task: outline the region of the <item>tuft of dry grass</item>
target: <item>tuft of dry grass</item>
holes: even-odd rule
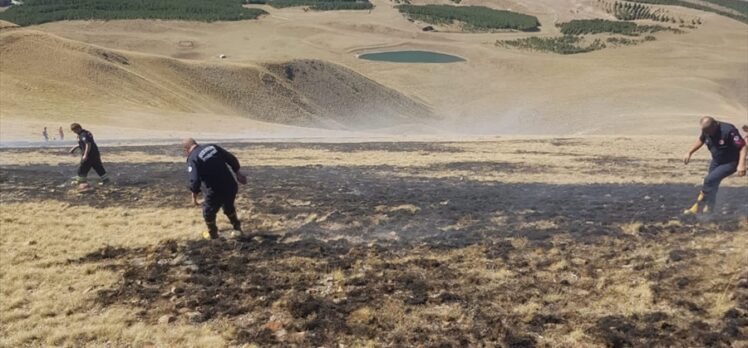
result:
[[[637,237],[639,237],[639,233],[643,231],[642,230],[644,226],[644,224],[640,222],[629,222],[631,223],[624,224],[620,226],[621,228],[622,233],[632,236]]]
[[[349,324],[358,325],[365,325],[370,324],[374,317],[374,311],[370,308],[366,306],[354,310],[349,316],[347,320]]]

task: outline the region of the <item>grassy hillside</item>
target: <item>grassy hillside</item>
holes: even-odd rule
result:
[[[398,5],[398,10],[412,19],[434,24],[451,24],[457,21],[463,24],[466,29],[473,30],[480,30],[511,29],[527,31],[532,31],[537,29],[540,24],[536,17],[510,11],[498,10],[480,6],[420,5]]]
[[[24,26],[64,20],[83,20],[96,19],[103,20],[126,19],[157,19],[209,21],[254,19],[267,13],[260,9],[248,9],[241,6],[242,2],[238,0],[130,0],[126,1],[116,0],[26,0],[23,5],[14,6],[5,11],[0,13],[0,19],[6,20]]]
[[[15,115],[28,106],[54,105],[34,112],[35,116],[53,118],[59,115],[85,115],[110,114],[128,110],[127,114],[156,113],[160,115],[201,113],[239,116],[253,120],[279,124],[334,129],[360,129],[368,127],[386,127],[432,117],[428,108],[400,93],[339,65],[313,60],[296,60],[267,67],[253,64],[233,65],[183,61],[162,57],[109,50],[35,31],[21,29],[0,32],[0,75],[3,81],[3,115]],[[48,56],[54,56],[56,64],[49,64]]]

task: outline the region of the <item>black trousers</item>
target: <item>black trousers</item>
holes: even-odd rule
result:
[[[222,208],[225,215],[234,223],[238,221],[236,215],[235,201],[237,190],[222,193],[211,192],[206,194],[203,204],[203,216],[207,225],[215,224],[217,212]]]
[[[79,181],[84,181],[86,178],[90,170],[93,168],[98,175],[103,178],[106,176],[106,171],[99,155],[94,156],[90,156],[84,161],[82,160],[79,166],[78,171],[78,177]]]

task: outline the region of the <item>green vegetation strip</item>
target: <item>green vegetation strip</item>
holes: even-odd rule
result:
[[[498,41],[497,45],[508,47],[541,51],[563,54],[575,54],[589,52],[605,48],[605,43],[598,39],[594,40],[590,45],[582,45],[582,38],[578,36],[565,35],[560,37],[532,37],[503,41]]]
[[[594,34],[603,34],[633,36],[638,36],[642,34],[649,34],[666,30],[682,34],[682,30],[656,25],[638,25],[632,22],[593,19],[591,20],[573,20],[559,25],[561,31],[564,36],[556,37],[533,37],[502,41],[497,41],[496,45],[507,47],[549,52],[561,54],[573,54],[584,53],[602,49],[607,47],[606,43],[615,46],[628,46],[655,40],[654,36],[648,35],[641,40],[618,37],[609,37],[604,40],[597,38],[591,41],[586,41],[583,35]]]
[[[249,9],[242,7],[242,1],[238,0],[25,0],[22,5],[13,6],[0,14],[0,19],[24,26],[64,20],[94,20],[137,19],[189,20],[210,22],[215,21],[229,21],[253,19],[267,13],[260,9]]]
[[[323,11],[338,10],[365,10],[372,9],[373,5],[369,1],[349,0],[270,0],[249,0],[249,3],[260,3],[267,4],[275,8],[298,7],[303,6],[308,7],[313,10]]]
[[[514,12],[501,10],[497,10],[481,6],[462,6],[440,5],[398,5],[398,10],[412,19],[421,21],[432,24],[451,24],[457,21],[461,22],[466,29],[479,31],[483,31],[501,29],[512,29],[526,31],[535,31],[541,25],[536,17]]]
[[[657,25],[638,25],[632,22],[613,21],[600,19],[591,19],[589,20],[573,20],[559,25],[561,32],[565,35],[578,35],[603,33],[618,34],[630,36],[637,36],[643,33],[654,33],[660,31],[665,31],[682,32],[679,30]]]
[[[677,6],[695,9],[714,13],[741,21],[748,24],[748,2],[739,0],[704,0],[702,1],[733,10],[740,14],[729,12],[705,5],[693,2],[682,0],[628,0],[632,2],[652,4]]]

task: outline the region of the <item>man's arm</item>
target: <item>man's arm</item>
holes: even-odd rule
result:
[[[738,176],[746,176],[746,156],[748,153],[748,145],[737,129],[735,129],[733,133],[731,133],[732,140],[735,146],[739,148],[740,152],[738,161],[737,172]]]
[[[240,172],[240,164],[237,158],[233,154],[218,146],[215,146],[218,152],[222,155],[226,162],[234,173],[234,176],[237,182],[243,185],[247,184],[247,179],[245,175]]]
[[[221,147],[216,145],[215,147],[222,156],[226,159],[226,163],[230,166],[235,173],[238,173],[240,169],[240,164],[237,158],[231,153],[227,151]]]
[[[190,160],[188,162],[189,184],[189,188],[191,192],[192,202],[194,205],[198,205],[197,197],[200,192],[201,186],[201,181],[199,177],[197,162],[196,160]]]
[[[690,162],[691,156],[703,146],[704,142],[700,137],[692,146],[690,150],[688,151],[683,160],[686,165]]]
[[[739,162],[738,163],[737,172],[738,176],[745,176],[746,174],[746,156],[748,156],[748,144],[744,144],[740,152]]]
[[[88,155],[90,151],[91,146],[89,142],[85,142],[85,148],[83,152],[82,159],[83,161],[87,160]]]
[[[79,145],[74,145],[76,146],[71,147],[69,151],[70,154],[73,154],[76,150],[80,148]]]

